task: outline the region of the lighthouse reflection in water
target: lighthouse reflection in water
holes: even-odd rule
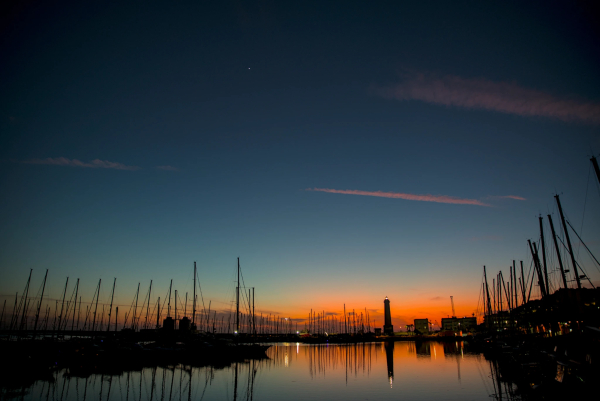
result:
[[[325,399],[334,400],[369,399],[385,400],[400,399],[422,400],[437,399],[451,400],[484,399],[502,394],[502,398],[515,393],[509,389],[499,389],[495,367],[480,354],[468,352],[468,344],[461,342],[427,342],[400,341],[358,344],[319,344],[283,343],[273,344],[267,352],[268,358],[242,361],[223,366],[202,366],[174,365],[147,367],[134,371],[119,371],[118,367],[108,372],[94,371],[83,375],[66,369],[54,371],[51,376],[36,381],[29,386],[9,389],[3,387],[0,399],[13,398],[27,400],[47,399],[58,400],[133,400],[188,400],[192,399],[255,400],[287,400]]]

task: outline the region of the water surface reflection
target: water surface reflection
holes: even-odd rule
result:
[[[296,343],[274,344],[267,352],[268,358],[243,362],[220,368],[179,365],[152,366],[130,371],[91,371],[82,372],[66,369],[52,371],[48,378],[38,380],[29,387],[3,387],[0,395],[0,399],[45,400],[162,400],[281,400],[330,399],[334,400],[375,399],[381,400],[392,399],[427,400],[438,398],[448,400],[488,399],[491,395],[498,399],[515,399],[514,390],[509,384],[496,381],[499,375],[494,365],[484,359],[482,355],[470,352],[462,342],[385,342],[350,345],[336,344],[307,345]]]

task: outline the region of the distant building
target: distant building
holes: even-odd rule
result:
[[[417,331],[421,334],[428,334],[429,332],[429,323],[428,319],[414,319],[414,328],[416,333]]]
[[[376,336],[380,336],[382,333],[382,329],[380,328],[375,328],[375,334]]]
[[[163,320],[163,329],[166,330],[174,330],[175,328],[175,322],[173,318],[172,317],[168,317]]]
[[[180,319],[179,326],[179,330],[182,331],[189,331],[191,322],[189,318],[187,317],[182,317],[184,318]]]
[[[452,331],[456,333],[461,332],[465,333],[474,331],[477,325],[477,321],[476,317],[464,317],[462,318],[452,317],[450,318],[442,318],[442,322],[441,327],[442,331]]]
[[[484,325],[489,329],[499,331],[505,330],[513,326],[511,324],[511,320],[509,312],[505,311],[501,311],[491,315],[484,316]]]
[[[463,332],[472,332],[476,330],[477,324],[477,318],[475,317],[463,317],[461,320],[461,325]]]
[[[384,333],[385,334],[389,335],[393,335],[393,327],[391,319],[390,301],[389,300],[387,296],[385,297],[384,303],[385,321],[383,329]]]

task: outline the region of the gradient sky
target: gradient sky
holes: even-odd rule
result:
[[[39,289],[45,269],[49,269],[48,296],[59,298],[66,277],[81,279],[82,295],[90,300],[98,279],[103,278],[102,302],[108,299],[113,277],[117,277],[117,302],[128,306],[140,281],[146,289],[151,278],[157,295],[165,296],[171,278],[179,292],[191,291],[193,261],[197,261],[204,298],[227,310],[232,303],[236,257],[240,257],[246,285],[256,287],[256,310],[301,318],[312,309],[340,312],[342,307],[371,310],[380,320],[385,295],[391,299],[395,326],[419,318],[438,320],[451,314],[449,297],[453,294],[458,315],[471,315],[477,307],[483,264],[494,274],[516,260],[531,265],[526,239],[539,239],[538,216],[553,213],[555,225],[559,223],[553,195],[559,193],[567,216],[596,255],[600,254],[600,190],[588,159],[600,152],[600,56],[599,13],[586,2],[549,6],[544,2],[468,2],[220,2],[215,3],[110,5],[104,4],[18,5],[3,12],[0,53],[0,293],[10,306],[15,292],[22,291],[30,269],[34,269],[32,291]],[[600,284],[599,272],[579,246],[583,264],[594,282]]]

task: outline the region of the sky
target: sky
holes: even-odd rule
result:
[[[154,296],[166,297],[171,278],[180,295],[192,292],[193,265],[196,261],[203,299],[218,309],[231,310],[238,256],[246,287],[255,287],[257,311],[303,320],[311,309],[340,314],[346,308],[369,311],[380,327],[385,296],[390,298],[394,326],[403,327],[415,318],[429,318],[432,322],[453,314],[449,298],[453,295],[457,316],[469,316],[477,312],[484,264],[491,280],[501,268],[505,278],[514,259],[530,272],[531,258],[526,240],[540,241],[538,216],[543,215],[552,281],[559,282],[547,218],[551,214],[557,231],[562,232],[554,195],[559,194],[566,216],[595,256],[600,254],[600,188],[589,158],[600,153],[600,14],[592,2],[392,2],[263,2],[226,1],[128,4],[98,2],[47,4],[18,3],[4,8],[0,34],[0,297],[11,307],[33,268],[31,292],[38,295],[48,268],[47,298],[60,299],[69,276],[68,295],[78,277],[83,302],[91,302],[98,280],[102,279],[100,302],[108,302],[116,276],[115,302],[130,306],[139,282],[144,293],[152,279]],[[572,233],[576,254],[594,285],[600,285],[600,270]]]

